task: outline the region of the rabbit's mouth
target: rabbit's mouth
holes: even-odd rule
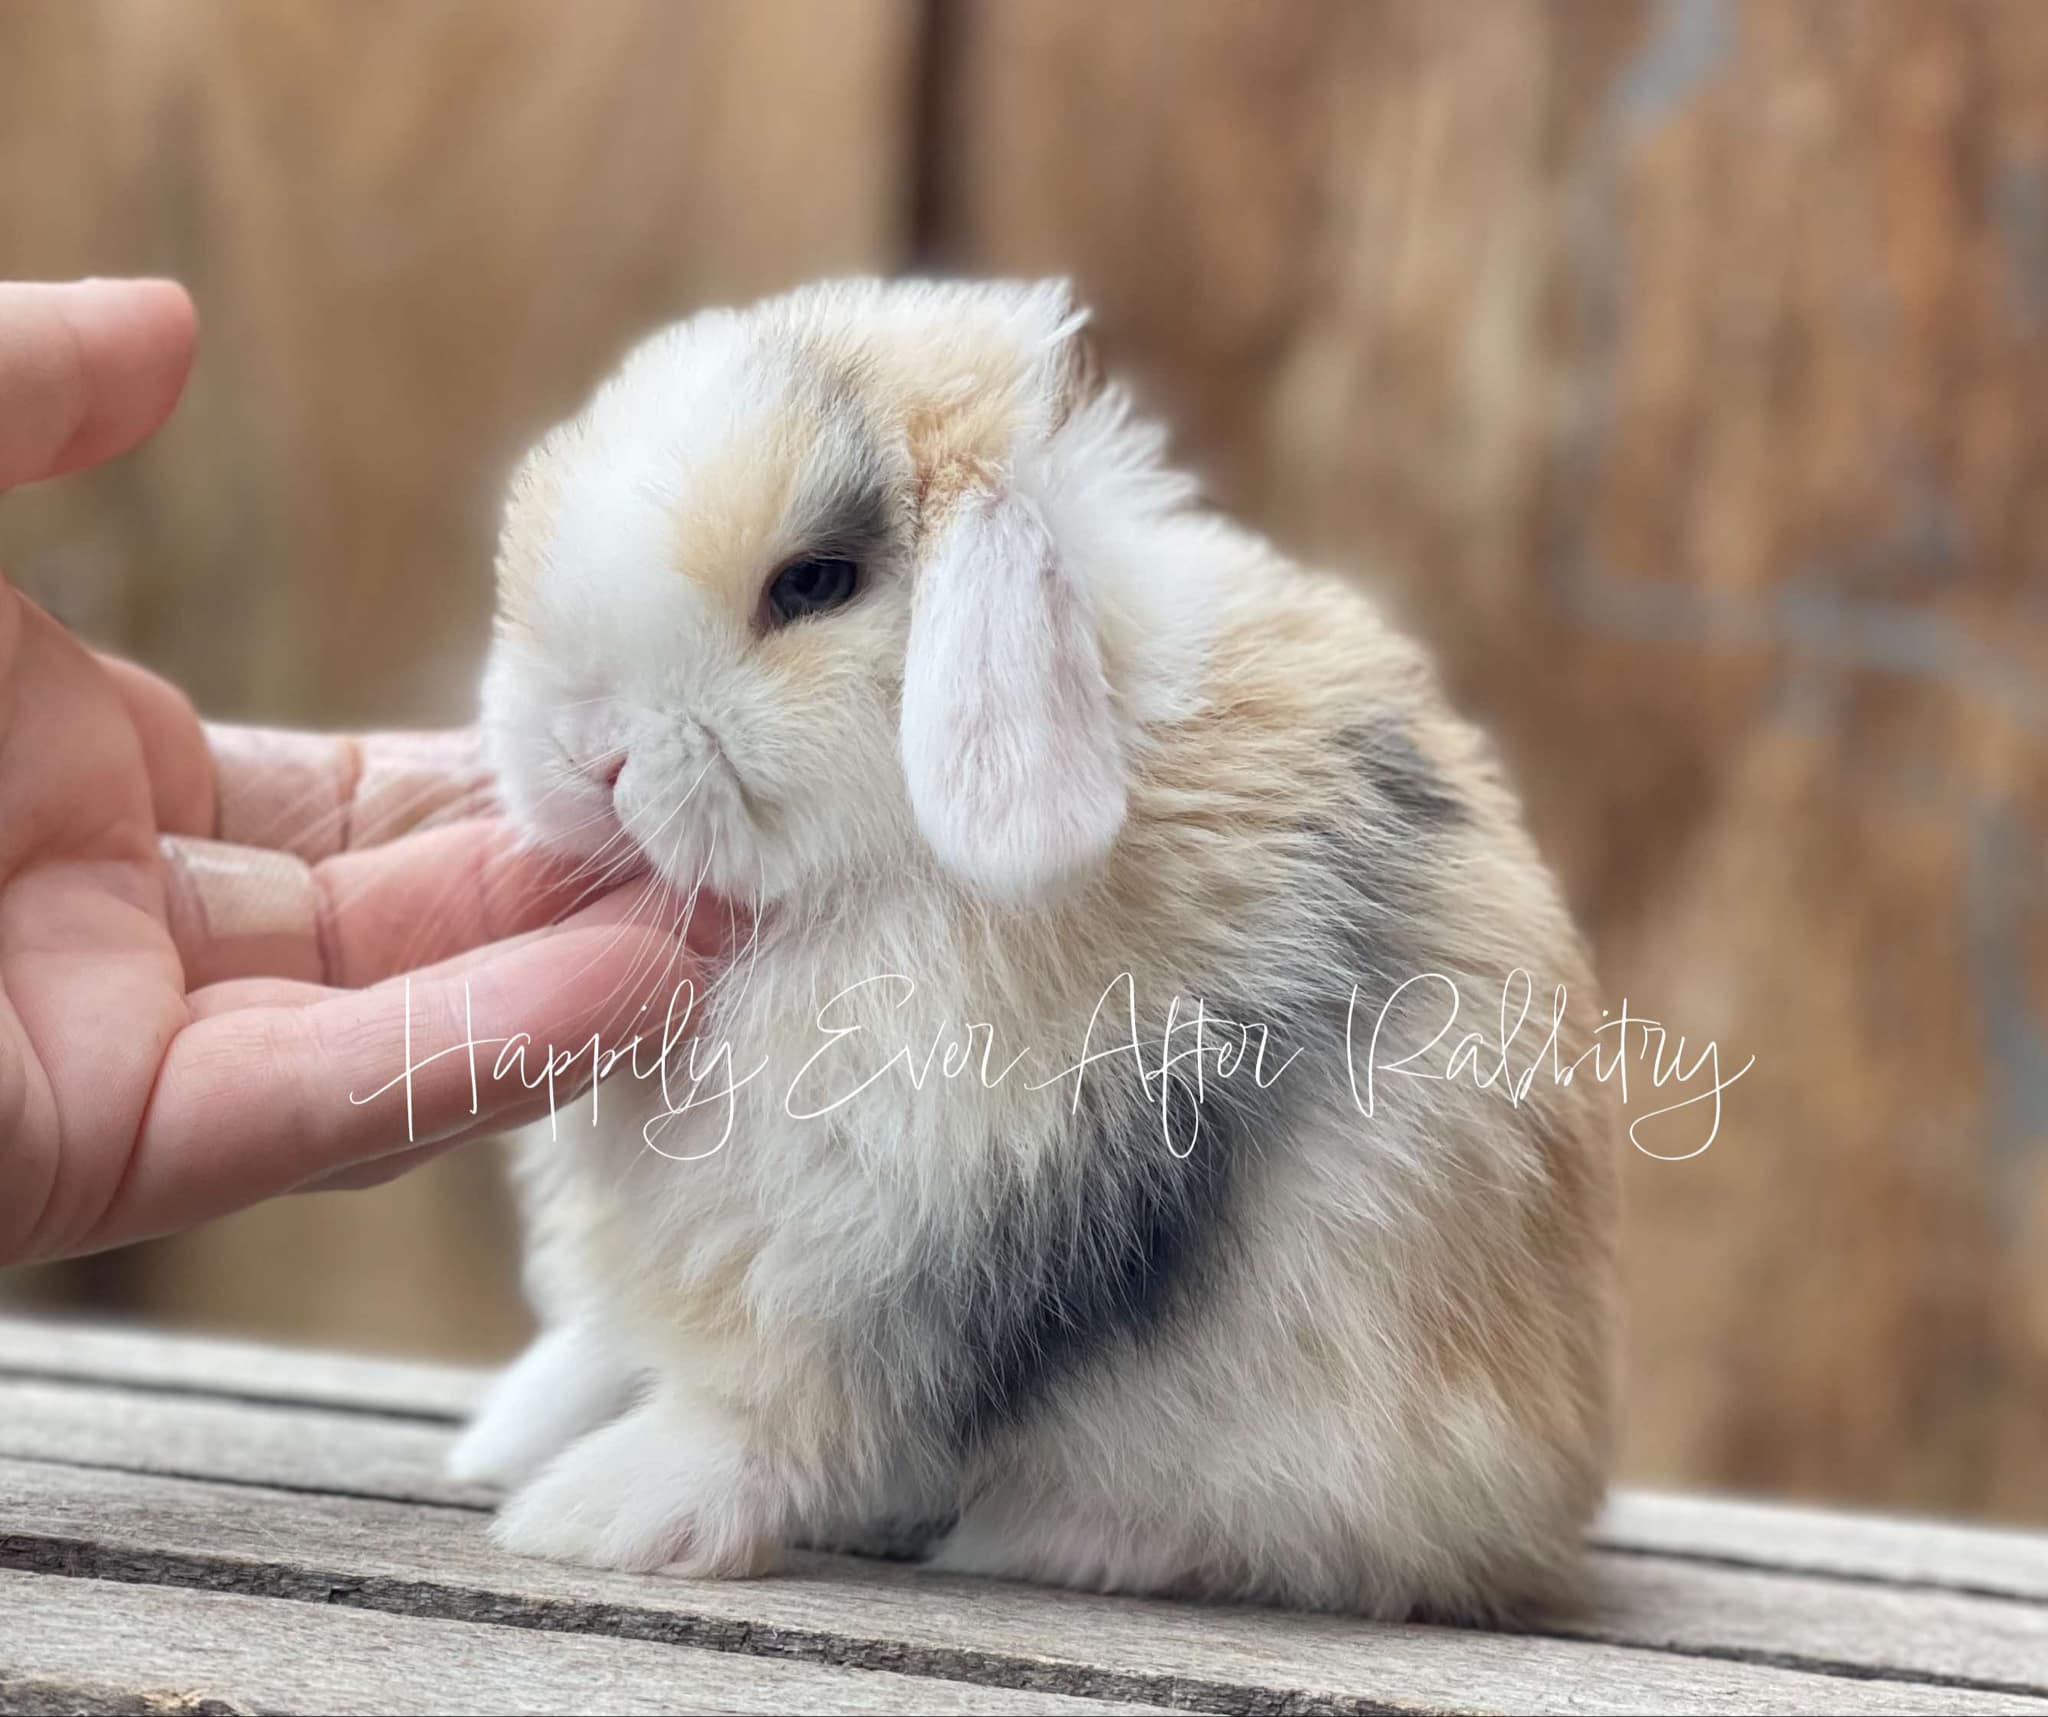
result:
[[[641,863],[700,921],[710,916],[743,923],[773,886],[777,852],[773,826],[765,827],[759,801],[721,755],[708,753],[682,778],[672,783],[665,797],[622,809],[623,822]]]
[[[746,949],[759,928],[756,915],[740,902],[708,890],[698,890],[694,899],[686,899],[679,904],[682,941],[690,953],[718,969],[744,958]]]

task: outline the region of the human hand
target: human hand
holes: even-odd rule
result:
[[[474,1107],[469,1059],[444,1055],[412,1079],[410,1137],[403,1092],[358,1104],[404,1068],[408,1022],[416,1048],[523,1033],[565,1051],[628,1025],[655,984],[679,982],[689,958],[666,901],[623,890],[584,906],[590,874],[526,850],[490,806],[487,782],[467,735],[344,738],[203,727],[176,688],[132,665],[94,654],[0,577],[0,1264],[87,1251],[179,1229],[283,1192],[380,1180],[435,1150],[544,1111],[546,1099],[480,1054]],[[99,463],[139,443],[169,415],[191,363],[195,317],[182,289],[165,282],[95,282],[59,287],[0,285],[0,490]]]

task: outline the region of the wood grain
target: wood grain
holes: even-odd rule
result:
[[[173,1336],[146,1328],[55,1320],[0,1318],[0,1378],[44,1377],[123,1385],[135,1389],[378,1411],[395,1417],[457,1423],[477,1404],[490,1375],[478,1369],[323,1350],[308,1350],[222,1337]]]
[[[0,1460],[0,1566],[37,1574],[178,1586],[427,1617],[906,1671],[984,1684],[1166,1704],[1195,1711],[1340,1712],[1498,1708],[1614,1711],[2048,1710],[2048,1696],[1874,1675],[1825,1674],[1684,1649],[1645,1651],[1574,1639],[1545,1639],[1091,1597],[811,1558],[788,1574],[748,1583],[688,1582],[560,1567],[499,1555],[482,1542],[480,1518],[469,1512]]]
[[[543,1634],[349,1609],[125,1583],[49,1579],[0,1572],[1,1710],[20,1711],[9,1691],[14,1676],[58,1689],[120,1690],[179,1709],[327,1713],[549,1713],[598,1708],[615,1713],[1124,1712],[1165,1709],[905,1676],[566,1634]],[[79,1710],[75,1697],[55,1709]]]
[[[1614,1493],[1594,1531],[1595,1542],[1616,1549],[1902,1585],[1912,1585],[2048,1601],[2048,1536],[2031,1533],[1671,1493],[1625,1490]]]

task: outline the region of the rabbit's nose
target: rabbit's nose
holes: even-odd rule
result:
[[[585,777],[608,794],[614,793],[627,761],[626,753],[621,750],[606,753],[584,760],[580,768]]]

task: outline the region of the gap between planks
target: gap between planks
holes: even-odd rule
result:
[[[733,1712],[906,1713],[1110,1713],[1165,1710],[902,1674],[582,1635],[505,1630],[349,1605],[290,1603],[153,1582],[61,1581],[0,1571],[0,1638],[12,1638],[25,1666],[12,1674],[42,1683],[47,1709],[79,1709],[61,1701],[67,1687],[103,1708],[122,1699],[150,1708],[297,1711],[551,1712],[589,1708],[595,1691],[611,1713]],[[0,1666],[0,1710],[15,1711],[8,1666]]]

